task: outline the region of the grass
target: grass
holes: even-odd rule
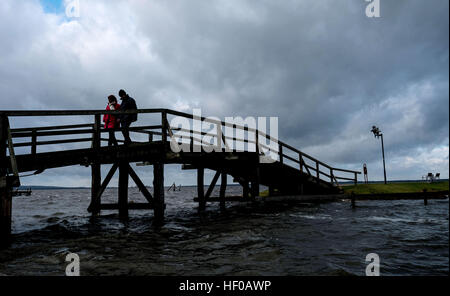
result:
[[[412,182],[398,183],[378,184],[362,184],[347,186],[343,186],[344,193],[349,194],[353,191],[356,194],[374,194],[397,193],[407,193],[422,192],[424,189],[428,192],[442,191],[449,190],[449,181],[440,181],[431,183],[423,182]]]
[[[415,182],[395,183],[381,184],[383,183],[371,184],[358,184],[357,186],[353,185],[346,186],[342,186],[345,194],[349,194],[353,191],[356,195],[363,194],[374,194],[397,193],[408,193],[423,192],[424,188],[428,192],[432,192],[449,190],[449,181],[439,181],[431,183],[423,182]],[[269,191],[265,190],[260,192],[260,196],[265,197],[269,196]]]

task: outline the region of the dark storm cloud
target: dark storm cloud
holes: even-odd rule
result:
[[[34,2],[3,1],[0,7],[2,17],[1,37],[8,42],[1,46],[0,90],[12,100],[2,101],[2,109],[42,109],[103,108],[105,96],[119,88],[127,88],[139,101],[140,107],[168,107],[190,112],[192,107],[201,107],[204,115],[225,116],[279,116],[280,139],[334,165],[358,168],[366,161],[372,167],[379,167],[380,153],[379,142],[369,133],[372,124],[379,125],[385,135],[387,156],[391,159],[395,178],[417,178],[428,168],[416,164],[413,168],[396,165],[412,155],[419,155],[420,160],[434,165],[428,169],[448,170],[448,90],[448,0],[423,1],[381,0],[381,18],[367,18],[364,12],[367,2],[362,0],[340,1],[323,0],[319,1],[136,1],[82,1],[82,18],[71,22],[64,22],[57,16],[46,14]],[[431,160],[437,153],[442,162]],[[434,151],[435,155],[428,155],[422,151]],[[18,18],[13,21],[12,11]]]

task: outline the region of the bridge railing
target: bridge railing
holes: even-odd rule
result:
[[[262,155],[266,155],[273,151],[276,155],[275,160],[281,164],[285,164],[295,168],[301,172],[309,175],[319,183],[322,180],[339,187],[339,180],[352,181],[356,186],[358,175],[362,173],[358,171],[336,168],[331,166],[259,130],[245,126],[213,119],[206,117],[198,117],[197,120],[215,124],[216,128],[214,133],[172,126],[167,122],[170,133],[169,137],[174,136],[179,144],[188,144],[192,147],[196,143],[202,146],[211,146],[226,150],[232,148],[237,147],[236,142],[241,142],[254,145],[255,149],[250,152],[257,152]],[[227,136],[226,131],[224,134],[224,128],[231,128],[235,130],[247,131],[247,137]],[[179,116],[193,121],[193,115],[181,112],[170,110],[166,110],[167,115]],[[214,140],[214,144],[205,143],[202,139],[196,136],[209,136],[211,140]],[[294,153],[297,157],[293,157],[286,152]],[[269,144],[263,144],[265,140],[269,140]],[[174,135],[174,131],[183,133]],[[287,160],[294,164],[286,163]],[[244,151],[249,151],[248,147]]]
[[[338,180],[343,180],[357,182],[357,175],[361,173],[357,171],[335,168],[259,130],[245,126],[204,117],[195,118],[192,114],[166,109],[142,109],[134,111],[74,110],[70,111],[63,110],[35,111],[0,111],[0,116],[8,122],[8,117],[81,116],[94,116],[94,123],[76,124],[53,126],[17,128],[9,129],[11,138],[10,155],[14,155],[14,148],[25,147],[30,147],[30,154],[37,154],[37,146],[90,142],[92,148],[100,148],[102,141],[109,141],[101,135],[110,131],[102,128],[101,116],[105,114],[117,115],[122,114],[155,114],[158,118],[159,124],[153,125],[131,126],[129,130],[136,133],[147,134],[149,141],[153,141],[153,135],[160,136],[163,143],[173,139],[179,144],[189,145],[192,152],[194,145],[211,148],[218,147],[222,149],[256,152],[282,164],[288,165],[312,177],[318,182],[322,180],[330,183],[339,186]],[[169,125],[168,116],[177,116],[192,121],[190,128]],[[206,132],[194,128],[194,120],[216,124],[215,132]],[[68,139],[40,140],[40,137],[53,137],[86,135],[90,136]],[[13,143],[16,138],[29,139],[29,141]],[[205,143],[203,136],[208,136],[213,143]],[[231,128],[234,136],[229,136],[225,131]],[[119,127],[116,131],[122,131]],[[119,143],[124,141],[117,139]],[[238,130],[242,131],[239,135]]]

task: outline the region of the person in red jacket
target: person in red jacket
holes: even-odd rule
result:
[[[103,117],[103,122],[105,123],[104,128],[108,130],[109,130],[109,135],[108,146],[116,145],[117,146],[118,145],[117,141],[115,137],[115,128],[119,126],[118,119],[115,115],[109,114],[105,114]],[[106,111],[119,110],[121,105],[117,103],[117,99],[114,95],[110,95],[109,97],[108,95],[108,104],[106,108]]]

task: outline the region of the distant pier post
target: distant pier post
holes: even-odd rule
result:
[[[119,217],[122,219],[128,219],[128,192],[129,170],[129,163],[125,161],[121,160],[119,164],[119,182],[118,195]]]
[[[423,189],[424,203],[425,206],[428,205],[428,201],[427,190],[425,189]]]
[[[154,222],[155,226],[161,226],[164,222],[165,199],[164,192],[164,163],[156,163],[153,165],[154,173],[154,179],[153,183],[154,189]]]
[[[7,170],[6,161],[2,161],[0,164],[0,248],[5,248],[9,246],[11,242],[11,220],[12,198],[12,192],[7,180]],[[0,158],[6,159],[7,155],[7,137],[8,119],[4,116],[0,116]]]

